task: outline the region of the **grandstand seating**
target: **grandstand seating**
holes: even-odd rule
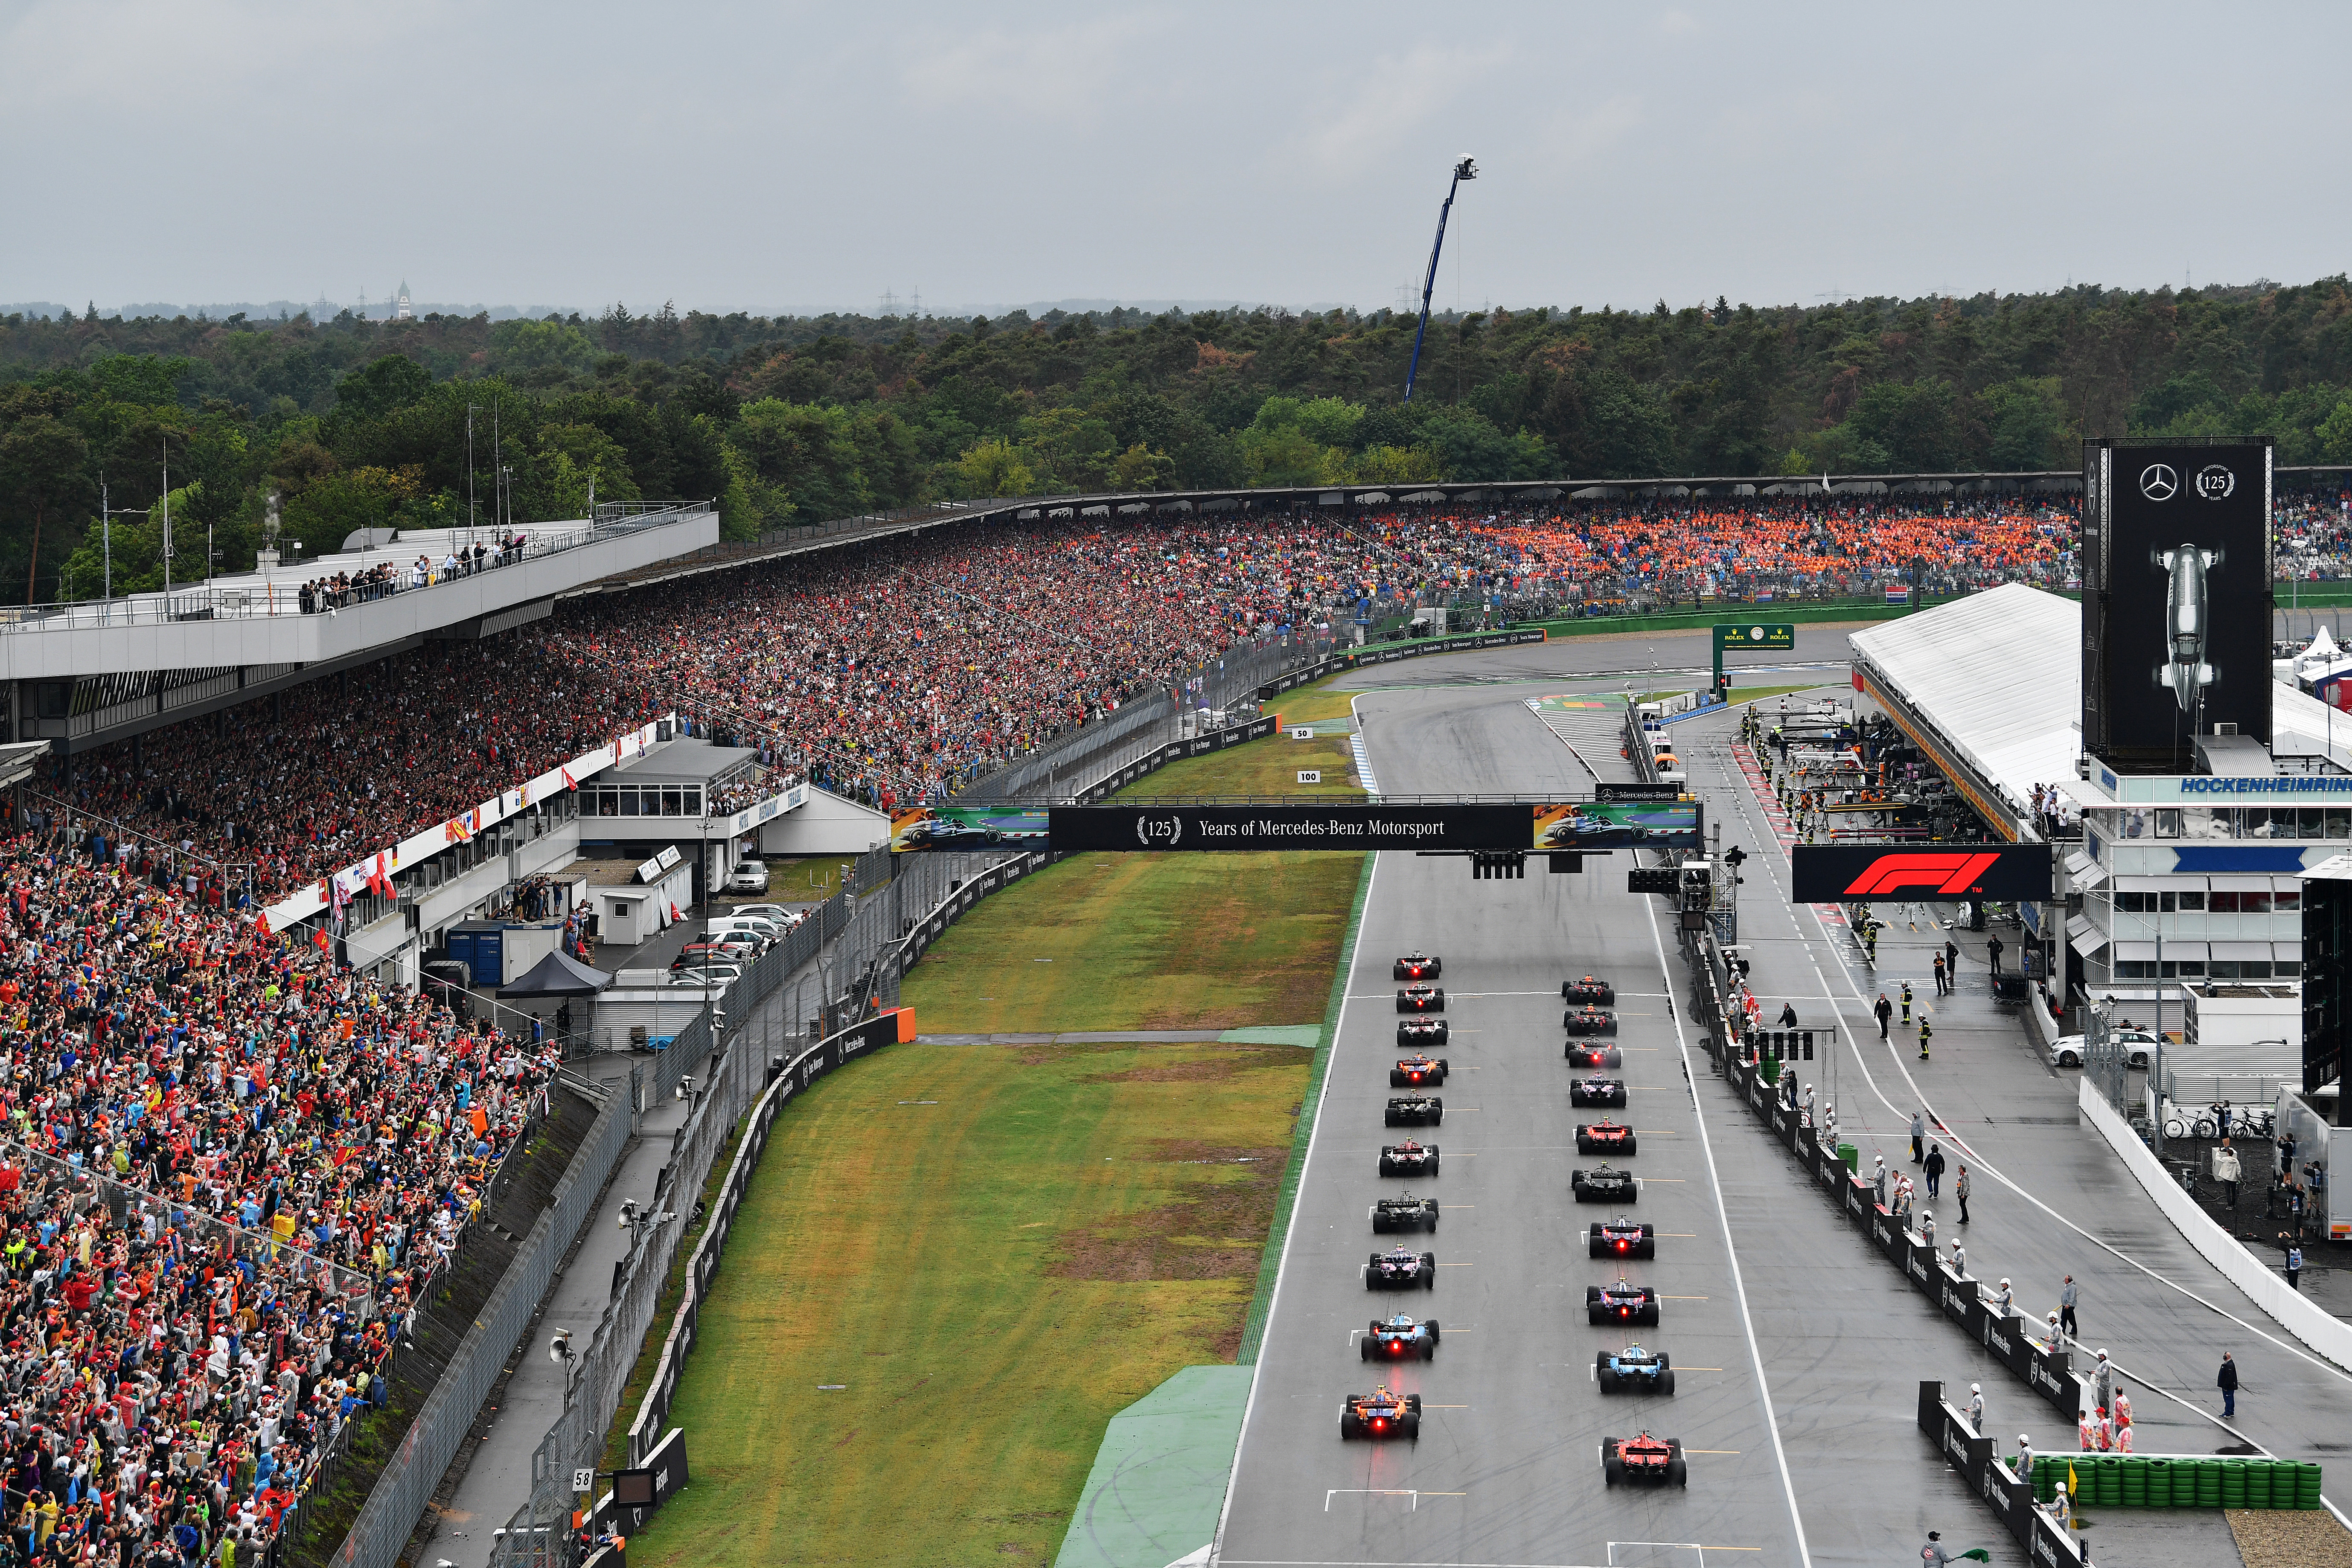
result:
[[[255,1562],[354,1413],[384,1396],[382,1370],[411,1310],[478,1210],[490,1173],[543,1105],[554,1063],[405,991],[340,973],[312,945],[137,879],[110,857],[97,865],[62,833],[19,832],[0,840],[0,1104],[10,1121],[0,1152],[0,1217],[8,1228],[0,1282],[0,1410],[8,1426],[10,1512],[27,1561],[145,1563],[213,1554],[226,1534]]]

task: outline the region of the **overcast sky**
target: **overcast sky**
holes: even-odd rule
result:
[[[382,300],[404,278],[420,300],[596,308],[873,311],[886,289],[939,313],[1065,299],[1393,305],[1421,273],[1452,159],[1471,153],[1483,172],[1454,205],[1436,304],[1811,303],[1831,294],[1997,291],[2317,278],[2347,268],[2342,74],[2352,55],[2352,5],[514,5],[175,0],[0,0],[0,149],[7,173],[0,300]]]

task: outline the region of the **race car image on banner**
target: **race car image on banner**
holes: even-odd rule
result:
[[[1047,847],[1047,812],[1007,807],[933,806],[899,811],[893,816],[891,845],[892,851],[946,850],[961,851],[992,848],[1036,850]]]
[[[1535,806],[1531,847],[1546,850],[1575,850],[1635,847],[1703,848],[1702,806],[1695,798],[1671,802],[1588,802]]]

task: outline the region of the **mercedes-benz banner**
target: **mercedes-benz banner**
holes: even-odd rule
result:
[[[2267,745],[2271,733],[2272,568],[2268,532],[2273,448],[2266,439],[2239,442],[2140,444],[2095,441],[2085,446],[2084,730],[2084,747],[2123,771],[2188,772],[2194,768],[2189,739],[2224,725]]]

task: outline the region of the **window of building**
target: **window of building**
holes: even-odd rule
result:
[[[698,817],[702,815],[702,792],[698,785],[683,790],[685,816]]]
[[[2273,908],[2273,894],[2266,892],[2232,892],[2216,891],[2210,896],[2209,908],[2214,912],[2233,913],[2270,913]]]
[[[2300,911],[2300,889],[2278,889],[2271,895],[2273,910],[2276,911]]]
[[[683,806],[682,790],[672,787],[661,790],[661,815],[667,816],[682,816]]]
[[[631,818],[639,815],[639,791],[633,787],[623,787],[617,791],[619,801],[619,816]]]
[[[2155,970],[2156,966],[2153,961],[2119,961],[2114,964],[2116,979],[2146,979],[2156,978]]]
[[[2181,812],[2178,809],[2159,809],[2154,813],[2155,826],[2155,837],[2160,839],[2179,838],[2181,835]]]

